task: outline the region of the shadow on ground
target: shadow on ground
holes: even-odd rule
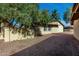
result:
[[[53,36],[39,43],[27,48],[12,55],[10,56],[75,56],[79,55],[79,41],[76,40],[73,36],[74,35],[68,34],[56,34],[56,36]]]

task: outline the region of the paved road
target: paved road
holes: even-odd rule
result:
[[[30,47],[24,49],[12,55],[15,56],[75,56],[79,55],[79,41],[74,38],[72,34],[62,33],[57,33],[59,34],[55,34],[53,35],[52,33],[50,37],[38,43],[33,45]],[[40,40],[42,40],[41,38]]]

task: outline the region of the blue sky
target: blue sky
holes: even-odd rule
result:
[[[68,24],[66,24],[63,20],[63,13],[67,10],[65,9],[69,8],[73,6],[73,3],[41,3],[39,4],[40,10],[45,10],[45,9],[49,10],[49,14],[53,9],[57,9],[59,14],[60,14],[61,20],[62,23],[66,26],[70,25]]]

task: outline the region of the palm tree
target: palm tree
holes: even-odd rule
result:
[[[71,8],[68,9],[64,12],[63,19],[67,24],[70,20],[72,15]]]
[[[60,16],[57,10],[55,8],[52,12],[51,17],[52,21],[55,21],[60,20]]]

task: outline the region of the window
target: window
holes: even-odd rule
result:
[[[51,27],[44,27],[44,31],[51,31]]]

